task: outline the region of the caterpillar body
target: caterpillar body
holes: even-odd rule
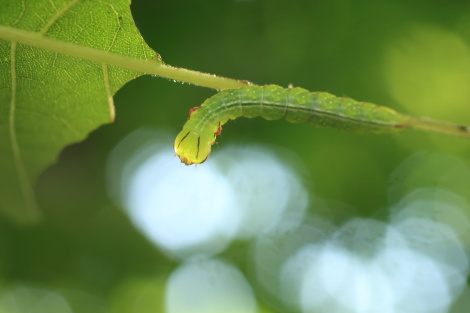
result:
[[[308,122],[316,126],[327,127],[333,127],[344,130],[362,133],[392,133],[405,128],[415,128],[461,136],[470,137],[470,131],[468,127],[400,114],[391,109],[366,102],[361,102],[348,98],[337,97],[325,92],[311,92],[302,88],[285,88],[276,85],[250,86],[237,89],[230,89],[222,91],[206,100],[201,107],[191,108],[188,120],[174,142],[175,151],[181,161],[187,165],[203,163],[210,154],[211,146],[221,131],[221,126],[231,119],[235,119],[241,116],[251,118],[258,116],[268,120],[274,120],[283,118],[292,123]]]

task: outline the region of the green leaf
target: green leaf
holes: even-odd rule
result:
[[[35,198],[33,188],[37,176],[45,167],[53,162],[62,148],[68,144],[83,140],[89,132],[103,124],[112,122],[114,117],[113,94],[127,82],[143,74],[143,71],[118,66],[114,59],[136,59],[161,64],[159,57],[143,40],[135,26],[130,11],[130,0],[0,0],[0,198],[3,212],[17,222],[25,223],[38,221],[41,217]]]

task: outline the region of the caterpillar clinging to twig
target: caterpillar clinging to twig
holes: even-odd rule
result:
[[[292,123],[307,122],[317,126],[329,126],[344,130],[365,133],[392,133],[407,128],[413,128],[459,136],[470,137],[470,127],[400,114],[391,109],[366,102],[361,102],[348,98],[340,98],[324,92],[310,92],[302,88],[285,88],[275,85],[266,86],[249,86],[237,89],[224,90],[206,100],[201,107],[191,109],[189,118],[174,142],[175,152],[185,165],[198,164],[204,162],[210,154],[211,146],[215,141],[216,136],[220,134],[222,125],[230,119],[234,119],[242,116],[251,118],[260,116],[268,120],[274,120],[284,118]]]

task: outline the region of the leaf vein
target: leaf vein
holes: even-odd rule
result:
[[[115,32],[110,44],[107,50],[110,51],[111,51],[111,49],[114,45],[116,41],[118,33],[119,33],[119,29],[121,28],[121,24],[119,20],[119,15],[118,13],[112,4],[109,4],[110,7],[113,11],[116,16],[116,20],[117,22],[118,28]]]
[[[72,7],[80,1],[81,0],[73,0],[70,2],[61,9],[62,10],[57,11],[55,15],[50,18],[48,22],[44,25],[40,32],[40,34],[44,35],[56,21]]]
[[[42,17],[39,13],[38,15],[38,12],[33,12],[34,15],[40,20],[42,21],[40,22],[46,23],[46,21],[43,16]]]
[[[56,11],[58,10],[56,6],[55,5],[54,1],[53,0],[49,0],[49,1],[51,4],[52,8]]]
[[[115,118],[115,110],[113,96],[110,87],[108,69],[106,64],[102,64],[103,80],[107,98],[108,108],[110,116],[110,121],[113,122]]]
[[[14,26],[18,23],[19,23],[22,18],[24,14],[26,9],[25,0],[22,0],[21,3],[22,9],[18,17],[12,24],[12,26]]]
[[[24,163],[21,154],[21,152],[16,134],[15,120],[16,100],[17,83],[16,68],[16,50],[17,45],[16,42],[11,42],[10,54],[11,72],[11,94],[9,116],[9,130],[11,147],[16,170],[18,177],[19,183],[25,202],[25,207],[32,219],[38,219],[39,213],[36,203],[34,193],[28,179]]]

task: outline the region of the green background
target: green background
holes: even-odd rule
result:
[[[136,24],[146,41],[168,64],[262,84],[294,85],[314,91],[324,91],[390,107],[401,112],[470,125],[470,4],[466,1],[307,1],[220,1],[140,1],[131,5]],[[127,312],[125,303],[133,303],[132,286],[138,289],[150,277],[160,282],[153,287],[156,295],[162,295],[165,278],[179,263],[168,258],[150,243],[132,225],[122,210],[111,202],[107,192],[105,167],[110,151],[131,132],[142,127],[149,127],[178,134],[190,108],[199,105],[215,91],[146,75],[129,83],[115,95],[116,123],[99,128],[84,141],[66,148],[55,163],[40,176],[37,185],[39,204],[47,214],[47,222],[39,227],[21,228],[2,221],[0,272],[5,285],[20,283],[64,290],[81,290],[96,297],[89,301],[84,296],[70,295],[76,312],[100,312],[106,306],[113,312]],[[439,162],[432,159],[417,181],[410,181],[408,185],[443,186],[470,202],[470,181],[458,169],[470,166],[470,145],[468,140],[409,130],[396,135],[362,135],[278,121],[240,119],[226,125],[215,149],[231,143],[269,144],[284,148],[296,153],[309,193],[351,209],[346,216],[381,217],[389,204],[396,201],[390,188],[391,176],[401,163],[420,152],[437,153]],[[242,241],[224,252],[224,257],[244,268],[238,257],[248,244]],[[443,176],[447,175],[444,184],[434,178]],[[159,312],[157,308],[135,312]],[[162,298],[148,297],[158,304]],[[448,167],[456,169],[448,175]]]

